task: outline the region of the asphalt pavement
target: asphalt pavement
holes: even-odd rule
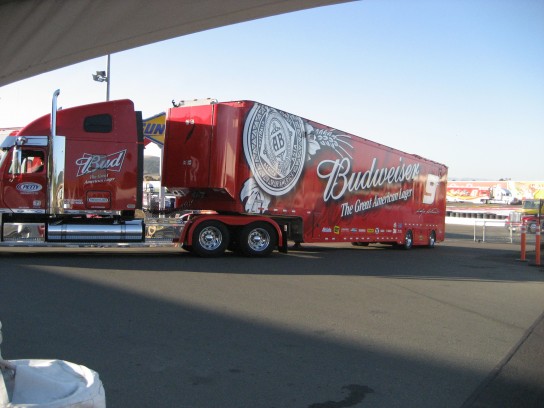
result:
[[[544,407],[544,311],[524,334],[510,351],[489,374],[462,406],[462,408],[535,408]],[[471,226],[449,225],[447,227],[449,242],[462,241],[472,241],[479,245],[489,246],[497,242],[504,243],[513,242],[514,248],[521,254],[520,238],[519,233],[512,236],[507,230],[501,227],[487,227],[488,241],[483,241],[483,227],[475,228]],[[526,260],[522,262],[518,256],[517,261],[544,274],[544,268],[537,265],[535,242],[535,236],[530,234],[527,236]]]
[[[461,408],[484,408],[507,407],[531,408],[544,407],[544,314],[542,314],[513,348],[467,400]]]
[[[219,259],[200,259],[174,249],[51,249],[0,248],[0,314],[4,337],[1,354],[6,358],[57,358],[82,364],[97,371],[105,385],[108,407],[283,408],[401,407],[405,408],[544,407],[544,325],[544,269],[519,260],[519,245],[506,242],[474,240],[472,227],[447,226],[447,240],[434,249],[420,248],[404,251],[383,246],[353,247],[349,244],[307,245],[286,254],[276,253],[265,260],[244,258],[231,254]],[[534,250],[528,250],[528,258],[534,257]]]

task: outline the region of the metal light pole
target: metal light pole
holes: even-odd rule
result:
[[[106,75],[107,88],[106,101],[109,101],[110,99],[110,84],[111,80],[110,61],[110,54],[108,54],[107,57],[107,77]]]
[[[94,81],[101,82],[106,82],[107,87],[106,96],[106,101],[110,101],[110,85],[111,81],[110,62],[110,54],[108,54],[107,57],[107,71],[97,71],[95,72],[97,73],[92,75]]]

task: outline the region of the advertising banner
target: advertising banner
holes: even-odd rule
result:
[[[544,198],[544,181],[516,181],[510,180],[488,181],[474,181],[448,181],[447,188],[447,200],[450,202],[463,202],[482,203],[493,198],[499,190],[505,190],[511,193],[511,196],[519,202],[525,199],[533,199]]]

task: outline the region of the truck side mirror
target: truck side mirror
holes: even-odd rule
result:
[[[11,170],[12,174],[21,174],[22,170],[22,147],[26,142],[26,138],[24,137],[18,137],[15,144],[13,153],[12,160]]]

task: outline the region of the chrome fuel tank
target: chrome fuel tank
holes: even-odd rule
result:
[[[142,242],[144,238],[145,224],[140,220],[134,220],[116,224],[49,224],[47,228],[47,241],[52,242]]]

